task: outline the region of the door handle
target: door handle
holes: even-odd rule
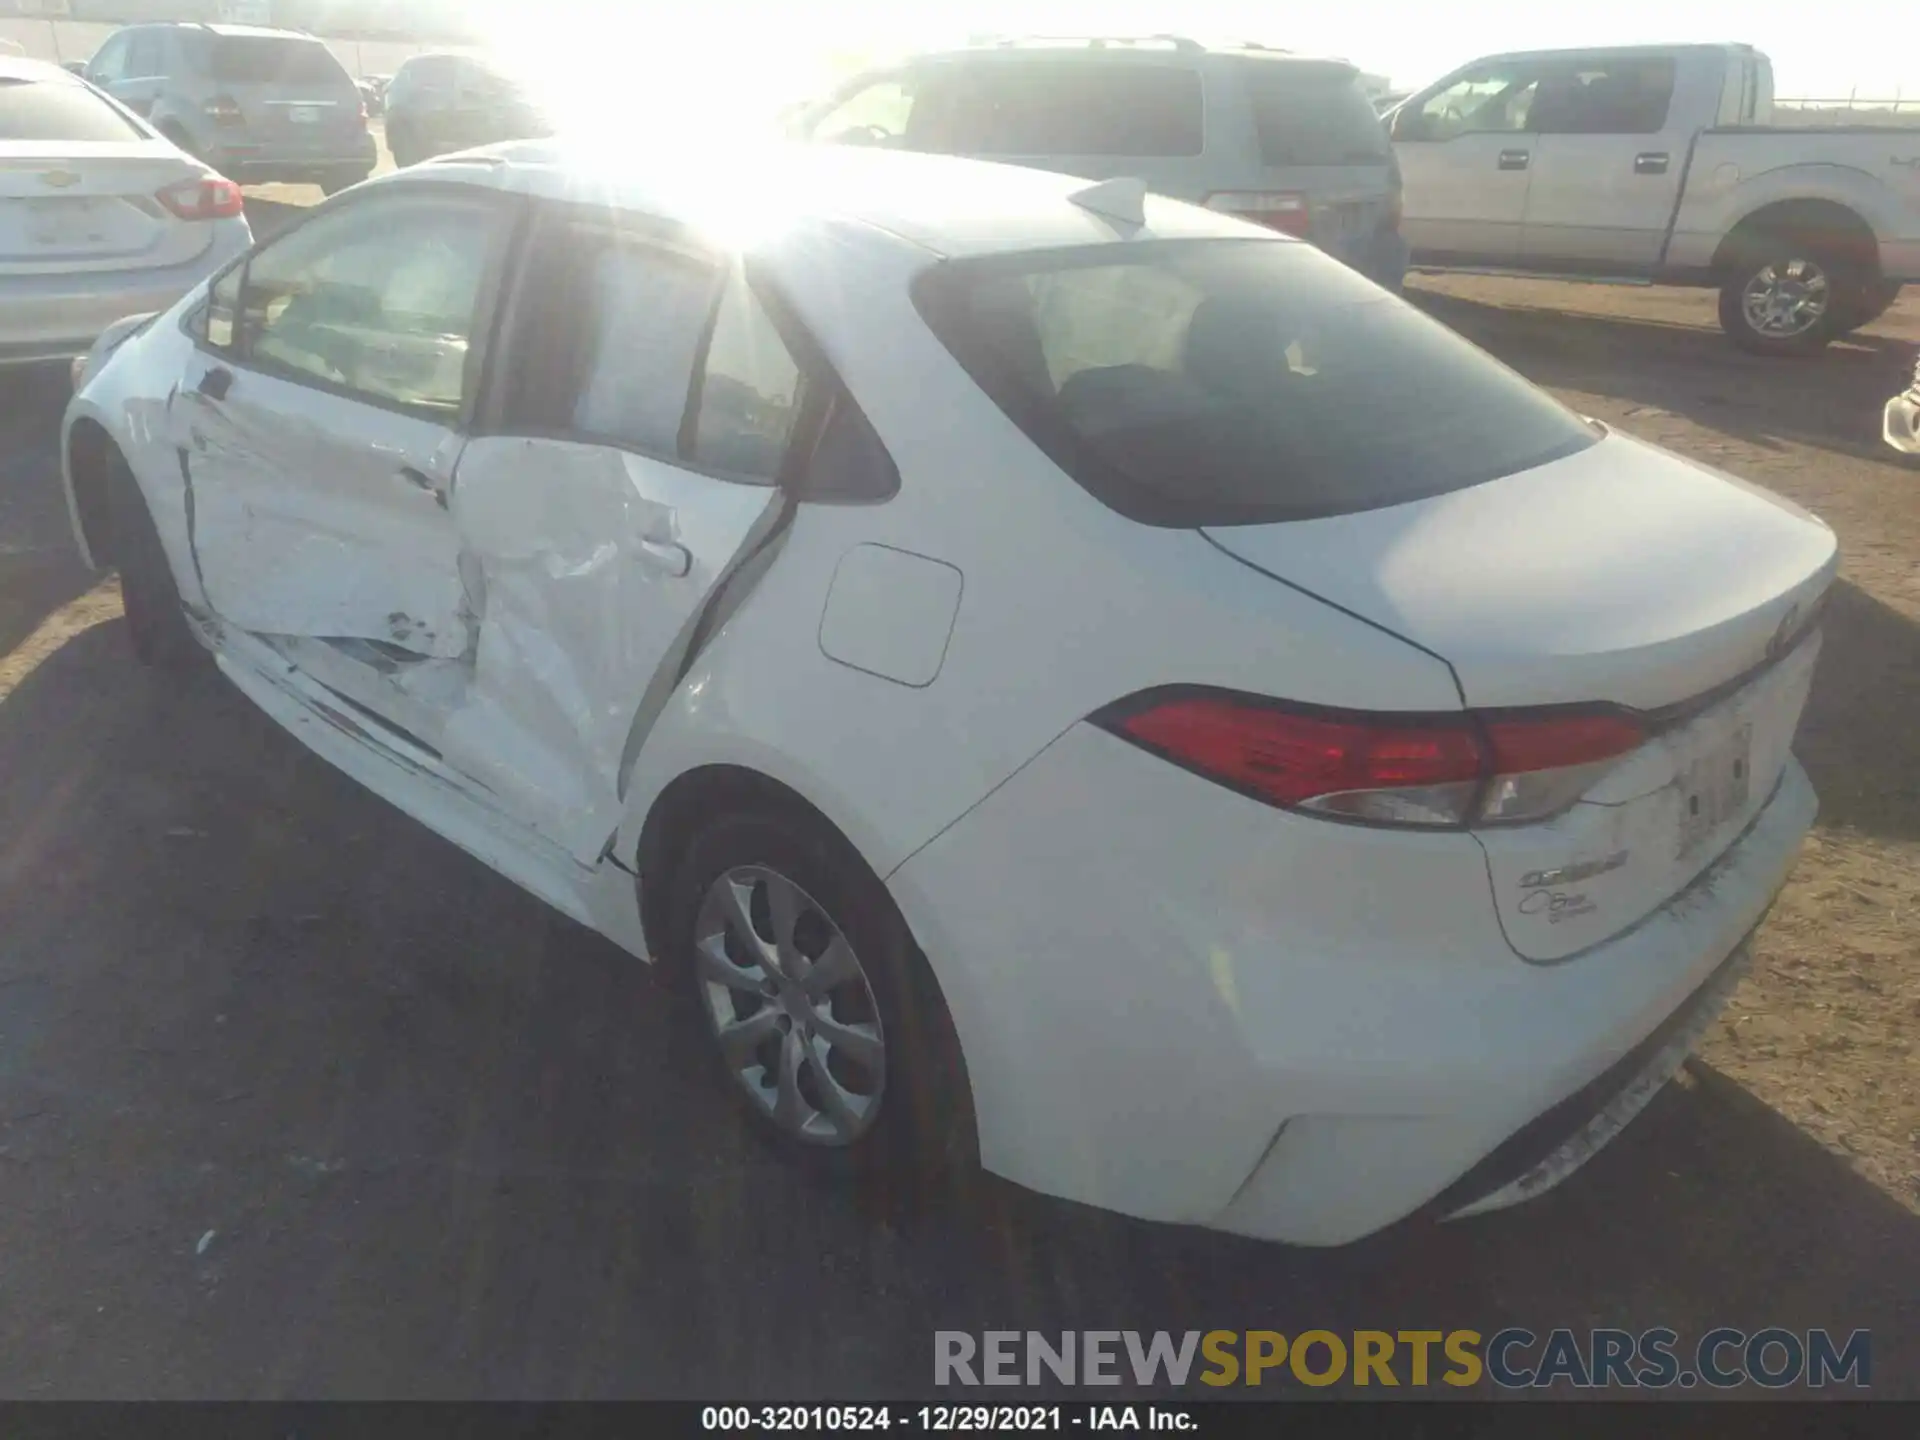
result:
[[[410,465],[401,465],[396,473],[399,479],[407,484],[430,494],[440,508],[446,509],[448,504],[447,497],[444,489],[425,473]]]
[[[194,388],[195,393],[206,399],[217,402],[225,399],[231,388],[234,378],[232,372],[224,367],[216,366],[205,371]]]
[[[1666,152],[1643,152],[1634,157],[1634,170],[1636,174],[1663,174],[1667,172],[1670,158]]]
[[[1502,150],[1498,157],[1498,168],[1504,171],[1527,170],[1531,153],[1526,150]]]
[[[658,570],[669,578],[682,578],[689,574],[692,566],[692,555],[686,546],[677,542],[648,539],[637,540],[637,554],[652,568]]]

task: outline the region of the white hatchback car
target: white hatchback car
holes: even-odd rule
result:
[[[797,1156],[862,1175],[958,1154],[1034,1189],[1134,1214],[1304,1243],[1342,1243],[1413,1214],[1484,1210],[1544,1189],[1605,1140],[1674,1070],[1725,994],[1815,812],[1791,750],[1838,556],[1831,531],[1787,502],[1585,420],[1309,245],[1118,182],[836,146],[643,171],[549,142],[474,152],[372,182],[323,206],[84,371],[65,424],[65,478],[81,547],[120,569],[134,646],[154,661],[202,654],[310,748],[496,869],[680,979],[690,1023],[754,1121]]]
[[[163,309],[246,249],[252,240],[239,188],[178,148],[132,113],[57,65],[0,56],[0,365],[61,360],[84,354],[109,324],[131,314]]]

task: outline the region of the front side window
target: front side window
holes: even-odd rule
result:
[[[164,45],[161,35],[156,32],[144,31],[135,35],[130,43],[125,66],[125,79],[144,79],[158,77],[164,75]]]
[[[108,143],[145,139],[145,133],[88,87],[69,78],[47,81],[0,78],[0,141]]]
[[[322,216],[258,252],[247,265],[236,346],[242,358],[381,402],[445,418],[458,417],[468,398],[468,358],[474,343],[476,319],[497,236],[496,211],[485,203],[425,196],[360,205]],[[213,338],[217,304],[209,312],[209,341]]]
[[[1411,126],[1404,119],[1394,138],[1439,141],[1470,133],[1491,132],[1525,132],[1531,129],[1531,112],[1542,78],[1540,67],[1513,61],[1478,68],[1460,77],[1404,115],[1412,118]]]
[[[1597,443],[1594,432],[1564,407],[1448,330],[1309,247],[1280,241],[1194,240],[1091,247],[941,264],[915,282],[915,301],[932,329],[981,388],[1064,470],[1103,503],[1142,523],[1177,526],[1265,523],[1345,514],[1443,494],[1546,463]]]
[[[109,37],[88,63],[87,78],[97,85],[110,85],[126,76],[126,59],[132,39],[130,34],[123,32]]]

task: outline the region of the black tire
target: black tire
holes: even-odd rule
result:
[[[1903,285],[1897,281],[1879,281],[1865,286],[1846,303],[1837,334],[1848,335],[1874,322],[1896,303],[1902,293]]]
[[[692,836],[672,877],[662,958],[684,1010],[681,1036],[705,1058],[690,1055],[688,1069],[717,1073],[755,1133],[788,1161],[859,1192],[862,1199],[888,1209],[922,1209],[972,1168],[975,1154],[970,1098],[958,1041],[936,982],[885,887],[848,843],[829,827],[801,810],[770,806],[714,817]],[[744,867],[759,867],[795,884],[849,943],[866,983],[842,1018],[860,1019],[863,1000],[876,1012],[885,1055],[877,1110],[865,1130],[849,1143],[811,1142],[778,1123],[723,1054],[696,949],[702,907],[715,883]],[[752,1014],[777,1002],[714,986],[725,1002]],[[756,887],[752,911],[756,928],[768,926],[764,892]],[[789,1037],[783,1033],[763,1041],[774,1064]],[[857,1068],[838,1072],[852,1085],[873,1085]],[[838,1008],[848,995],[844,986],[831,992]],[[820,1077],[801,1072],[819,1094]],[[727,949],[736,954],[745,950],[730,938]]]
[[[201,672],[211,667],[210,657],[189,626],[171,568],[144,496],[122,462],[116,461],[108,490],[108,517],[112,550],[120,574],[123,609],[133,654],[142,664],[182,674]]]
[[[1847,262],[1816,245],[1766,237],[1746,249],[1743,257],[1726,272],[1719,294],[1719,319],[1723,330],[1738,348],[1757,355],[1781,358],[1803,357],[1819,352],[1842,334],[1849,313],[1847,297],[1858,293],[1861,283]],[[1777,282],[1797,286],[1816,271],[1822,280],[1826,298],[1817,319],[1798,330],[1774,332],[1757,328],[1747,315],[1746,298],[1749,287],[1762,284],[1770,273]]]

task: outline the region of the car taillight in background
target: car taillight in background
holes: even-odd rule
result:
[[[1214,192],[1203,202],[1208,209],[1233,215],[1242,219],[1306,239],[1311,234],[1311,209],[1306,195],[1296,192]]]
[[[233,182],[219,176],[206,176],[174,183],[158,191],[155,197],[170,213],[183,220],[198,221],[237,217],[243,213],[244,198],[240,187]]]
[[[1322,816],[1382,825],[1453,828],[1542,821],[1567,809],[1611,766],[1643,744],[1646,732],[1630,714],[1614,709],[1426,715],[1360,714],[1293,706],[1230,694],[1208,693],[1136,697],[1094,715],[1092,723],[1196,773],[1268,803]]]
[[[232,127],[242,124],[244,119],[243,113],[237,101],[227,96],[218,96],[207,101],[203,107],[203,112],[219,127]]]

